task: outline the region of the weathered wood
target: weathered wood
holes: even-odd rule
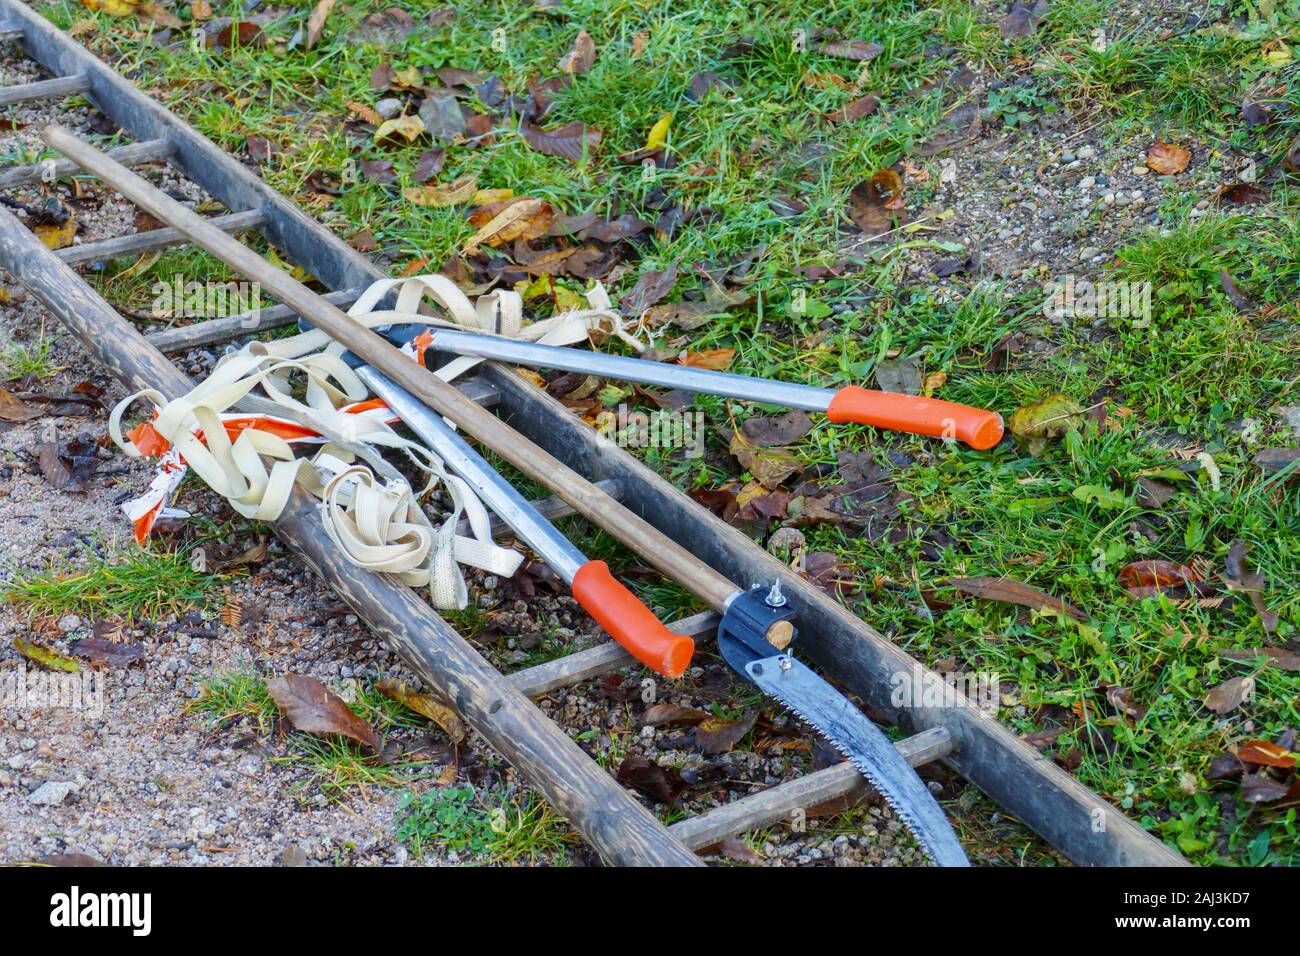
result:
[[[276,533],[328,583],[372,630],[384,638],[434,691],[450,702],[496,751],[517,767],[608,862],[620,865],[699,866],[695,855],[669,836],[660,822],[636,801],[410,589],[393,576],[372,573],[345,560],[323,529],[315,501],[299,488],[275,526]],[[173,398],[188,392],[192,383],[80,278],[9,213],[0,208],[0,267],[10,272],[75,334],[88,350],[133,388],[152,387]]]
[[[76,265],[88,262],[105,261],[139,254],[186,243],[188,238],[176,229],[168,227],[85,244],[67,247],[58,251],[57,255],[68,265]],[[234,234],[255,230],[265,222],[265,214],[259,210],[252,210],[227,214],[205,220],[215,229]]]
[[[483,444],[532,479],[549,488],[667,576],[676,580],[719,612],[738,588],[708,564],[605,494],[590,481],[532,443],[521,439],[516,431],[401,352],[398,348],[128,169],[57,125],[45,128],[42,137],[50,145],[96,175],[142,209],[171,226],[247,278],[260,283],[265,292],[309,319],[311,323]]]
[[[31,185],[45,181],[48,177],[57,180],[69,177],[79,171],[79,167],[69,159],[52,160],[52,167],[47,174],[47,163],[40,163],[16,167],[0,172],[0,189]],[[137,166],[166,159],[173,153],[173,147],[164,140],[152,140],[124,145],[107,151],[115,160],[129,166]]]
[[[800,642],[826,671],[905,726],[943,726],[962,740],[962,751],[947,758],[948,763],[1078,863],[1098,865],[1179,865],[1185,861],[1059,770],[984,716],[977,719],[997,729],[978,729],[969,713],[945,714],[938,709],[890,702],[889,677],[915,662],[821,593],[802,587],[797,596]],[[17,0],[0,0],[0,14],[22,22],[29,52],[53,73],[87,72],[92,78],[90,97],[111,119],[137,139],[165,137],[179,144],[175,163],[212,195],[233,208],[265,208],[271,217],[263,231],[281,252],[334,289],[355,287],[385,276],[378,268],[267,186],[251,172]],[[631,496],[643,496],[641,512],[660,528],[690,542],[737,580],[771,578],[774,569],[753,544],[695,506],[632,456],[593,435],[557,402],[547,400],[511,372],[488,364],[486,373],[502,390],[502,404],[518,426],[570,466],[586,470],[590,478],[617,477]],[[778,567],[786,587],[800,586]]]
[[[544,518],[551,521],[574,514],[573,507],[557,496],[549,496],[531,502],[534,509]],[[510,537],[513,533],[512,529],[494,513],[490,517],[492,537],[497,538]],[[616,481],[608,480],[595,483],[604,492],[617,500],[621,498],[621,489]],[[457,535],[472,535],[472,528],[468,518],[462,518],[457,529]]]
[[[637,661],[619,644],[612,641],[512,673],[507,677],[519,691],[529,697],[536,697],[558,688],[568,686],[629,666],[639,666]],[[669,630],[702,639],[716,631],[720,616],[710,610],[667,625]]]
[[[90,86],[89,78],[83,74],[60,76],[52,79],[32,82],[14,86],[0,87],[0,106],[6,106],[38,99],[57,97],[82,93],[88,90]]]
[[[713,845],[728,837],[762,828],[779,821],[789,821],[794,813],[807,810],[830,801],[858,797],[871,788],[850,762],[846,761],[783,783],[756,794],[741,798],[670,826],[669,832],[695,851]],[[913,768],[946,757],[952,750],[952,740],[944,728],[935,728],[898,741],[895,748]]]
[[[300,316],[288,306],[278,305],[239,315],[210,319],[153,333],[146,336],[149,342],[164,353],[177,352],[226,341],[294,323]],[[325,294],[322,298],[345,309],[354,303],[363,290],[351,289]]]

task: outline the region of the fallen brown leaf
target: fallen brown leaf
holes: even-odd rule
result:
[[[1235,710],[1243,703],[1253,698],[1255,691],[1255,679],[1249,676],[1239,676],[1230,679],[1211,689],[1204,698],[1203,705],[1208,709],[1220,715],[1225,715]]]
[[[906,221],[906,209],[902,202],[903,184],[900,175],[892,169],[884,168],[857,184],[851,192],[847,209],[850,220],[868,237],[873,238],[892,230]]]
[[[824,115],[827,121],[836,124],[851,122],[867,117],[875,113],[879,106],[879,101],[874,95],[866,95],[851,101],[839,109]]]
[[[710,755],[729,751],[745,737],[752,729],[757,719],[758,710],[752,709],[747,711],[737,720],[729,721],[714,717],[708,717],[697,726],[695,733],[696,741],[703,753]]]
[[[1241,762],[1287,769],[1295,768],[1297,764],[1297,755],[1285,748],[1271,742],[1262,740],[1252,740],[1240,744],[1235,751],[1236,756]]]
[[[634,789],[656,802],[669,805],[673,804],[686,786],[681,774],[676,768],[665,768],[643,756],[633,754],[625,757],[619,766],[616,776],[619,783]]]
[[[0,386],[0,419],[19,423],[27,421],[40,416],[43,412],[22,400],[6,389]]]
[[[996,577],[949,578],[948,584],[963,592],[979,598],[1018,605],[1038,610],[1048,610],[1064,614],[1079,621],[1088,621],[1088,615],[1081,610],[1039,589],[1012,579]]]
[[[1021,0],[1015,0],[1009,11],[999,22],[1000,35],[1005,40],[1027,37],[1034,35],[1042,18],[1046,15],[1048,8],[1047,0],[1036,0],[1032,3]]]
[[[696,725],[708,719],[710,714],[698,709],[670,703],[661,703],[648,708],[641,718],[640,723],[644,726]]]
[[[781,414],[772,416],[755,416],[745,421],[741,427],[743,434],[754,444],[766,447],[771,446],[788,445],[802,438],[812,429],[813,423],[807,414],[801,410],[792,410]]]
[[[381,742],[377,732],[347,708],[345,703],[316,679],[308,676],[291,673],[266,683],[267,691],[290,723],[298,730],[314,734],[340,734],[377,753],[381,750]]]
[[[579,121],[574,121],[557,128],[547,130],[525,121],[520,124],[520,131],[523,138],[530,147],[545,154],[569,159],[575,162],[579,162],[591,156],[599,146],[602,136],[600,129],[584,125]]]
[[[561,72],[568,74],[582,74],[588,72],[593,67],[596,57],[596,47],[593,39],[587,31],[581,30],[575,39],[572,48],[559,60],[558,67]]]
[[[789,447],[760,448],[738,431],[733,436],[729,448],[730,452],[751,475],[769,489],[774,489],[790,476],[804,467]]]
[[[884,50],[880,44],[858,39],[837,40],[821,43],[817,48],[817,52],[829,56],[861,62],[865,62],[875,59]]]
[[[403,197],[416,205],[436,208],[467,203],[477,191],[477,178],[470,173],[447,184],[433,184],[403,189]]]
[[[1182,147],[1165,143],[1158,140],[1147,150],[1146,165],[1153,171],[1162,175],[1174,175],[1180,173],[1186,169],[1191,159],[1191,153]]]
[[[142,661],[143,651],[139,645],[113,641],[102,638],[92,637],[75,642],[68,647],[74,656],[86,658],[91,664],[99,664],[115,668],[123,668]]]
[[[718,371],[725,370],[731,363],[736,353],[734,349],[725,349],[719,349],[696,351],[689,351],[682,356],[679,361],[681,365]]]
[[[318,0],[309,17],[304,44],[305,49],[309,50],[315,47],[322,35],[328,18],[335,5],[336,0]]]
[[[479,226],[478,231],[462,245],[462,252],[474,252],[481,243],[497,248],[507,242],[536,239],[548,231],[555,219],[555,209],[544,200],[521,197],[517,197],[488,207],[490,218],[484,223],[480,215],[476,221],[475,215],[471,215],[471,224]]]

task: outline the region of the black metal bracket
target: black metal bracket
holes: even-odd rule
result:
[[[793,619],[795,613],[776,585],[770,590],[760,585],[756,585],[746,592],[738,593],[727,606],[717,630],[718,645],[724,659],[733,670],[748,680],[746,665],[756,660],[771,657],[784,651],[766,639],[775,624]],[[798,630],[791,630],[791,642]]]

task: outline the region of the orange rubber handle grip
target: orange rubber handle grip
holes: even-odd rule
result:
[[[946,401],[905,394],[871,390],[849,385],[838,390],[827,407],[827,418],[834,422],[854,422],[891,430],[943,438],[957,438],[977,450],[989,449],[1001,440],[1004,430],[1002,418],[998,413]]]
[[[693,655],[694,641],[688,636],[675,633],[667,629],[650,610],[643,605],[634,594],[614,578],[605,562],[591,559],[576,572],[571,585],[573,596],[604,629],[639,661],[666,677],[677,678],[685,671]]]

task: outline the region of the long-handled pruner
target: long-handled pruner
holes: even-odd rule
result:
[[[936,863],[943,866],[965,866],[969,863],[933,797],[886,737],[839,692],[792,656],[788,646],[795,636],[792,610],[776,583],[769,589],[758,587],[732,595],[718,629],[718,644],[724,660],[738,673],[787,706],[834,743],[877,788],[894,809],[917,834]],[[679,677],[695,650],[692,638],[669,631],[631,592],[614,579],[604,561],[589,560],[451,427],[404,389],[372,367],[356,365],[357,377],[456,473],[475,487],[484,502],[570,585],[575,598],[611,636],[641,662],[669,678]]]
[[[748,400],[825,413],[831,422],[855,422],[889,430],[959,440],[977,450],[989,449],[1003,438],[1003,421],[998,413],[937,399],[849,386],[836,390],[583,350],[530,343],[496,336],[411,324],[393,326],[383,334],[402,345],[421,331],[420,347],[521,365],[568,371],[632,382]]]
[[[670,631],[632,592],[615,579],[604,561],[588,559],[448,424],[393,381],[369,366],[357,365],[356,372],[364,384],[453,471],[472,486],[489,509],[493,511],[570,586],[575,600],[629,653],[656,672],[670,678],[678,678],[688,666],[695,647],[691,637]]]

